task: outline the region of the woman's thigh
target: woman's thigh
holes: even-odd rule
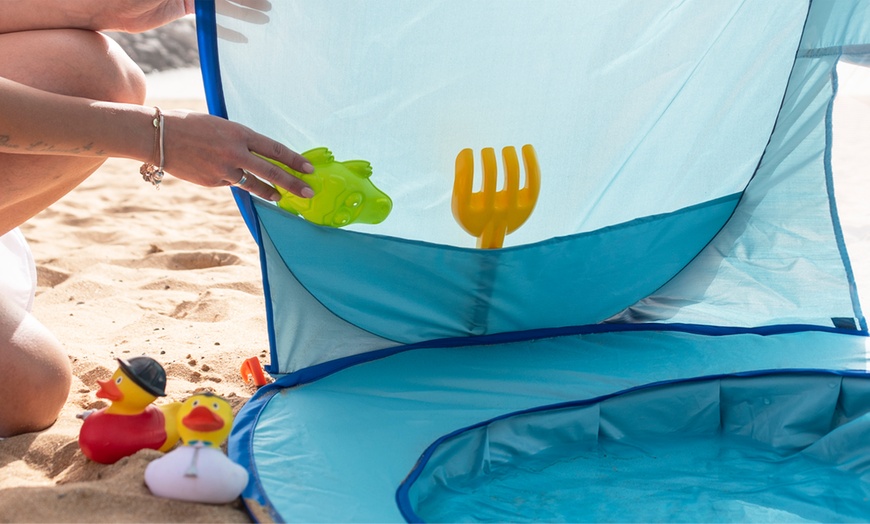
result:
[[[113,40],[97,32],[74,29],[59,29],[0,34],[0,76],[39,89],[55,93],[107,101],[135,103],[141,103],[145,95],[145,80],[142,71]]]
[[[141,104],[145,95],[145,79],[141,70],[113,40],[99,33],[75,29],[59,29],[0,34],[0,76],[45,91],[97,100]],[[16,154],[5,153],[0,156],[0,235],[18,226],[62,197],[77,186],[102,164],[104,159],[72,156]]]

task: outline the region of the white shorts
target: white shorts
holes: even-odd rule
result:
[[[33,304],[37,283],[37,276],[35,263],[27,242],[21,232],[17,228],[4,235],[0,236],[0,292],[9,297],[27,311],[31,311]]]

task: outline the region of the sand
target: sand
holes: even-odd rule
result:
[[[143,479],[144,467],[161,453],[147,450],[107,467],[90,461],[79,451],[77,439],[81,421],[75,416],[88,409],[106,407],[106,401],[96,398],[97,380],[108,378],[117,369],[116,359],[148,354],[163,364],[168,376],[166,400],[182,400],[196,391],[207,390],[226,397],[237,410],[257,389],[243,380],[239,369],[246,358],[257,357],[265,364],[268,344],[257,250],[227,188],[205,189],[168,176],[159,191],[140,180],[138,162],[112,158],[79,188],[22,227],[38,265],[38,291],[33,313],[59,337],[68,352],[74,375],[70,396],[56,424],[46,431],[0,440],[0,522],[250,522],[240,503],[215,506],[159,499],[151,495]],[[203,97],[184,100],[151,100],[164,108],[184,108],[206,111]],[[190,88],[162,89],[189,96]],[[183,75],[172,80],[187,82],[196,76]]]
[[[113,159],[72,193],[21,227],[31,244],[38,265],[39,285],[34,312],[60,338],[69,354],[75,376],[70,396],[56,424],[47,430],[0,441],[0,522],[249,522],[249,518],[239,502],[218,506],[172,501],[151,496],[142,478],[147,463],[161,454],[146,450],[108,467],[91,462],[80,453],[76,439],[81,423],[76,414],[107,405],[95,396],[98,379],[107,379],[116,368],[115,358],[148,355],[163,363],[168,375],[167,400],[180,400],[203,389],[222,395],[238,409],[257,389],[243,380],[239,370],[244,360],[254,356],[267,363],[268,344],[257,249],[236,209],[228,188],[204,189],[169,177],[159,191],[140,180],[137,162]],[[840,77],[843,96],[835,108],[835,134],[839,139],[833,158],[845,237],[858,283],[867,304],[870,275],[870,152],[866,146],[870,131],[870,74],[849,69]],[[187,72],[153,76],[152,102],[167,108],[206,109],[197,77]]]

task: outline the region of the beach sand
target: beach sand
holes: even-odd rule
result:
[[[148,354],[163,364],[168,374],[167,400],[182,400],[196,391],[209,390],[226,397],[237,410],[256,390],[242,379],[239,369],[245,359],[255,356],[267,364],[268,343],[257,251],[227,188],[205,189],[168,177],[159,192],[140,179],[137,161],[111,160],[80,187],[21,228],[32,246],[39,270],[39,286],[34,313],[57,335],[68,351],[75,375],[69,399],[55,426],[45,431],[0,441],[0,522],[246,522],[250,520],[239,502],[215,506],[158,499],[150,494],[143,480],[144,467],[160,453],[144,451],[108,467],[91,462],[82,455],[77,444],[80,412],[107,405],[95,396],[97,379],[106,379],[116,370],[116,359]],[[860,77],[842,77],[843,96],[835,110],[835,134],[840,140],[834,151],[834,165],[845,236],[861,291],[870,289],[870,152],[870,84],[864,71]],[[152,102],[167,108],[205,109],[200,86],[188,75],[153,76]]]
[[[142,181],[138,162],[111,158],[101,169],[70,194],[22,227],[38,265],[38,291],[33,313],[56,334],[68,351],[74,374],[70,396],[56,424],[46,431],[0,440],[0,522],[250,522],[240,502],[215,506],[159,499],[151,495],[143,480],[145,466],[161,453],[147,450],[109,466],[88,461],[76,443],[82,421],[75,416],[86,410],[106,407],[107,401],[96,398],[97,380],[108,379],[118,366],[115,359],[147,354],[160,362],[168,372],[167,397],[156,402],[181,401],[196,391],[209,390],[228,399],[236,411],[257,389],[243,380],[240,369],[245,358],[258,357],[265,365],[268,345],[257,249],[238,212],[228,188],[206,189],[167,176],[159,191]],[[205,111],[204,98],[168,99],[171,93],[191,97],[190,86],[160,86],[155,91],[164,98],[149,100],[165,109],[184,108]],[[195,75],[166,74],[174,82],[198,81]]]

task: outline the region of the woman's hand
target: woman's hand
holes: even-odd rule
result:
[[[164,169],[175,177],[203,186],[212,187],[237,184],[244,177],[244,183],[237,186],[267,200],[277,201],[281,196],[270,184],[277,185],[301,197],[310,198],[314,194],[307,183],[252,153],[277,160],[299,172],[310,173],[314,170],[305,158],[280,143],[259,134],[240,124],[207,114],[166,110],[164,114]]]
[[[150,30],[168,23],[189,14],[194,13],[194,0],[98,0],[94,9],[94,30],[110,30],[137,33]]]

